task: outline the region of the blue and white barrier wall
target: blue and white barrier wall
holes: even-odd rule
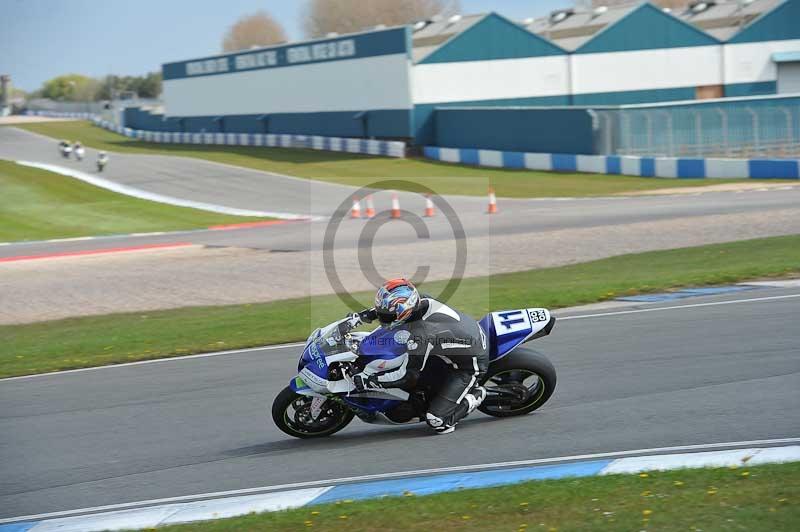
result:
[[[251,146],[312,149],[405,158],[406,143],[401,141],[387,141],[367,139],[315,136],[311,135],[242,133],[212,133],[168,132],[137,130],[121,126],[88,113],[63,113],[44,111],[28,111],[30,115],[85,119],[92,121],[95,125],[131,138],[148,142],[182,144]]]
[[[581,172],[649,177],[694,179],[702,178],[800,179],[800,159],[739,159],[654,157],[528,153],[465,148],[449,148],[425,146],[424,156],[438,161],[492,167],[565,172]]]

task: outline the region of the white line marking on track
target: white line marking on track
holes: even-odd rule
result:
[[[777,300],[800,297],[800,294],[792,294],[788,295],[773,296],[765,297],[714,302],[711,302],[663,307],[640,309],[591,314],[574,316],[556,317],[559,321],[574,319],[580,319],[640,313],[704,307],[725,305],[739,303],[756,302]]]
[[[259,347],[247,348],[182,356],[170,357],[101,366],[83,368],[20,376],[0,379],[0,383],[6,381],[19,380],[73,373],[77,373],[98,370],[142,365],[163,362],[213,357],[258,351],[305,346],[304,342],[299,343],[279,344]]]
[[[188,501],[256,493],[265,493],[282,490],[345,484],[356,482],[420,476],[442,473],[463,472],[557,463],[641,455],[650,453],[673,452],[697,450],[719,449],[756,446],[772,446],[787,443],[800,443],[800,437],[701,444],[619,451],[504,462],[444,467],[367,475],[258,487],[148,500],[32,515],[0,519],[0,523],[40,519],[77,514],[91,513],[109,510],[145,506],[182,501]]]
[[[167,357],[141,361],[52,372],[3,378],[0,382],[28,379],[65,374],[118,368],[165,362],[173,362],[235,354],[239,354],[251,352],[303,346],[303,342],[280,344],[259,347],[247,348],[183,356]],[[651,312],[725,305],[739,303],[758,302],[769,301],[800,297],[800,293],[785,295],[702,303],[630,310],[561,317],[556,315],[557,320],[561,321]]]

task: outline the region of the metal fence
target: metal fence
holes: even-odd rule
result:
[[[721,157],[740,158],[763,157],[800,157],[800,96],[788,97],[743,99],[670,105],[628,106],[612,109],[594,109],[597,153],[604,154],[679,157]]]

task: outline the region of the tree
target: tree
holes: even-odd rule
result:
[[[223,52],[228,52],[281,43],[287,41],[286,33],[280,24],[264,11],[259,11],[253,14],[241,17],[228,30],[224,36],[222,46]]]
[[[62,101],[89,101],[94,100],[99,87],[99,82],[92,78],[78,74],[67,74],[52,79],[46,82],[41,91],[42,97]]]
[[[447,16],[459,12],[460,4],[459,0],[308,0],[303,26],[308,38],[323,37],[332,32],[342,34],[360,31],[380,25],[391,26],[401,25],[429,19],[435,15]]]
[[[108,75],[101,83],[99,89],[95,96],[95,100],[108,100],[123,92],[135,92],[139,98],[158,98],[161,93],[162,81],[162,76],[160,72],[151,72],[143,76],[124,76]]]

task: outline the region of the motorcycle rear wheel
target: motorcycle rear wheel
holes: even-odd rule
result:
[[[312,420],[309,415],[310,404],[313,399],[309,396],[298,394],[289,387],[285,387],[275,399],[272,406],[272,418],[277,427],[287,434],[299,438],[316,438],[329,436],[345,428],[354,418],[354,412],[339,402],[330,399],[324,404],[324,408],[317,420]]]
[[[517,402],[511,401],[502,405],[480,405],[479,410],[484,413],[496,417],[510,417],[528,414],[544,405],[554,392],[557,380],[555,369],[549,359],[537,351],[527,348],[517,348],[511,353],[497,362],[490,364],[483,386],[488,390],[499,386],[523,388],[527,389],[525,399]]]

